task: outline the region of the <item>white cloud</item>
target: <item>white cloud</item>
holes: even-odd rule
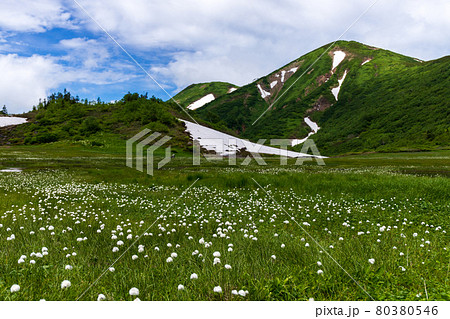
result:
[[[146,1],[142,0],[81,0],[79,1],[98,22],[131,51],[148,52],[157,49],[173,50],[172,60],[166,65],[153,66],[152,71],[158,74],[158,78],[173,81],[180,87],[196,82],[219,80],[242,84],[263,75],[313,49],[335,40],[374,0],[336,1],[332,0],[312,1],[287,0],[283,1],[261,0],[257,1],[225,0]],[[449,45],[447,36],[450,32],[449,18],[449,4],[447,0],[426,1],[413,0],[407,1],[394,0],[390,1],[380,1],[343,37],[426,59],[435,58],[447,53]],[[79,10],[77,17],[85,20],[91,30],[100,29]]]
[[[135,72],[131,73],[126,72],[128,66],[118,64],[116,68],[106,69],[87,67],[67,66],[62,63],[61,59],[55,57],[47,56],[34,55],[30,57],[22,57],[15,54],[0,55],[0,68],[2,72],[0,79],[0,106],[6,105],[10,113],[19,113],[29,111],[32,105],[37,105],[39,100],[48,96],[52,90],[56,90],[62,85],[69,84],[74,82],[81,83],[86,83],[90,85],[105,85],[127,81],[135,77]]]
[[[37,1],[21,0],[2,0],[0,3],[0,29],[7,31],[30,32],[40,32],[57,27],[66,28],[73,28],[74,26],[71,20],[71,15],[64,7],[63,0],[41,0]]]
[[[44,98],[47,94],[49,88],[55,88],[60,80],[58,78],[61,73],[61,67],[56,64],[52,58],[40,56],[20,57],[14,54],[0,55],[0,68],[2,71],[2,75],[0,78],[0,105],[7,105],[10,113],[15,113],[28,111],[31,105],[36,105],[39,98]]]

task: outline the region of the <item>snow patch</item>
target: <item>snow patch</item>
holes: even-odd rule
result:
[[[187,108],[191,110],[193,110],[197,109],[214,100],[215,98],[213,94],[211,93],[194,102],[190,104]]]
[[[346,56],[346,54],[342,51],[335,51],[334,53],[332,70],[333,70],[343,61]]]
[[[270,96],[270,93],[266,91],[262,88],[260,84],[257,84],[257,87],[259,90],[262,98],[264,99],[269,96]]]
[[[227,155],[236,154],[237,150],[244,149],[261,154],[266,154],[277,155],[294,158],[303,157],[315,157],[315,156],[307,154],[279,149],[274,147],[267,146],[260,144],[250,142],[221,132],[204,126],[180,119],[180,120],[184,122],[187,128],[186,131],[189,132],[193,139],[199,142],[200,145],[207,150],[216,152],[219,155]],[[324,156],[319,158],[325,158]]]
[[[338,96],[342,85],[344,81],[347,74],[347,69],[344,73],[343,77],[339,80],[338,81],[339,84],[338,87],[334,88],[331,90],[337,102],[338,100]]]
[[[282,72],[281,70],[281,82],[284,82],[284,78],[286,73],[287,72],[283,70]]]
[[[317,133],[317,132],[320,128],[317,123],[314,122],[309,119],[309,117],[305,117],[307,118],[304,118],[305,123],[309,126],[312,131],[313,132],[308,133],[307,137],[306,137],[302,139],[292,139],[291,142],[291,146],[295,146],[303,143],[312,135]]]
[[[271,89],[277,85],[278,81],[274,81],[270,83],[270,85]]]
[[[0,127],[3,127],[13,125],[18,125],[23,124],[27,122],[27,120],[26,118],[14,117],[0,117]]]
[[[298,67],[295,67],[291,69],[287,72],[291,72],[294,73],[298,70]]]
[[[320,128],[317,123],[314,122],[309,119],[309,117],[305,117],[307,118],[304,118],[305,123],[309,126],[314,133],[318,133],[317,132]]]
[[[228,94],[233,92],[237,90],[237,88],[232,87],[234,88],[230,88],[227,93],[228,93]]]
[[[361,65],[362,66],[371,61],[373,59],[368,59],[364,61]]]

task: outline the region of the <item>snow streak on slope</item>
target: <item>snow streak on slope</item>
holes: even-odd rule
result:
[[[309,119],[309,117],[305,117],[307,118],[304,118],[305,123],[311,128],[312,132],[310,132],[306,138],[300,139],[295,139],[291,140],[291,146],[295,146],[303,143],[312,135],[316,133],[320,128],[317,123],[314,122]]]
[[[346,70],[343,76],[339,81],[338,79],[339,86],[335,88],[332,89],[332,93],[335,97],[336,101],[338,101],[338,96],[342,85],[344,81],[347,74],[347,70]]]
[[[364,61],[361,65],[362,66],[371,61],[373,59],[368,59]]]
[[[333,63],[332,70],[333,70],[343,61],[346,56],[346,54],[342,51],[336,51],[334,52]]]
[[[269,96],[270,96],[270,93],[266,91],[262,88],[260,84],[258,84],[257,87],[259,90],[262,98],[264,99]]]
[[[14,117],[0,117],[0,127],[8,126],[13,125],[18,125],[23,124],[27,122],[27,120],[26,118]]]
[[[228,93],[228,94],[233,92],[237,90],[237,88],[232,87],[234,88],[230,88],[227,93]]]
[[[247,151],[262,154],[267,154],[283,156],[294,158],[303,157],[316,157],[312,155],[291,151],[287,151],[272,147],[250,142],[221,132],[207,127],[184,120],[180,120],[184,122],[187,128],[186,131],[189,132],[193,139],[199,142],[201,146],[207,150],[215,152],[220,155],[227,155],[234,154],[241,149],[246,149]],[[324,156],[319,158],[325,158]]]
[[[211,93],[203,97],[195,102],[191,103],[187,108],[191,110],[193,110],[197,109],[214,100],[215,98],[213,94]]]

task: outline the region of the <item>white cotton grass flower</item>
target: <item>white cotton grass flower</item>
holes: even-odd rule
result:
[[[10,289],[11,293],[15,293],[19,291],[20,290],[20,286],[17,284],[13,284]]]
[[[119,248],[117,247],[113,247],[112,252],[118,252],[119,250]]]
[[[221,257],[221,256],[220,252],[217,251],[213,253],[213,256],[216,257]]]
[[[65,289],[71,287],[71,282],[69,280],[66,280],[62,281],[61,285],[61,289]]]
[[[233,250],[232,246],[231,248],[230,246],[228,249],[228,252],[232,252]]]
[[[65,268],[65,270],[72,270],[73,268],[74,267],[70,265],[66,265]]]
[[[322,264],[320,261],[317,261],[317,264],[319,267],[323,265]]]
[[[281,248],[285,248],[285,244],[281,244]]]
[[[245,297],[248,293],[248,291],[240,290],[239,289],[238,293],[240,296]]]
[[[318,275],[322,275],[323,274],[323,270],[319,269],[317,272]]]
[[[30,260],[30,264],[35,264],[37,262],[34,260]]]
[[[232,268],[231,265],[227,264],[226,263],[224,267],[226,268],[224,269],[231,269]]]
[[[214,287],[213,291],[216,293],[222,293],[222,288],[219,286],[215,286],[217,287]]]
[[[111,272],[114,272],[115,270],[115,268],[113,267],[109,267],[109,269],[107,269]]]
[[[177,288],[180,292],[181,291],[185,289],[184,285],[180,284],[179,284]]]
[[[371,264],[374,264],[375,263],[375,259],[371,258],[369,260],[368,258],[368,262]]]
[[[129,292],[130,296],[138,296],[139,294],[139,289],[135,287],[134,287],[130,289]]]
[[[274,255],[273,255],[270,257],[274,260],[276,260],[276,256]]]
[[[106,299],[106,296],[103,294],[99,294],[97,298],[97,301],[102,301]]]
[[[191,280],[195,280],[198,279],[198,275],[196,273],[192,273],[194,274],[191,274],[190,278]]]
[[[233,290],[230,292],[234,295],[238,295],[238,291],[237,290]]]
[[[174,252],[172,254],[171,252],[171,257],[174,258],[178,257],[178,254]]]
[[[167,263],[169,263],[173,262],[173,258],[172,257],[168,257],[166,260]]]
[[[137,255],[133,255],[132,258],[132,260],[135,260],[139,258]]]

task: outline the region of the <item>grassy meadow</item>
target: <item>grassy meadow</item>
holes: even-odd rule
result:
[[[0,147],[0,168],[21,167],[22,173],[0,173],[0,300],[99,300],[305,300],[450,300],[450,254],[449,227],[450,151],[386,154],[373,154],[325,159],[326,166],[319,166],[313,161],[297,167],[291,159],[286,166],[280,166],[278,158],[265,158],[267,165],[229,166],[226,160],[213,163],[203,160],[201,166],[193,166],[189,154],[180,150],[169,164],[151,176],[125,166],[124,147],[118,143],[103,143],[102,148],[91,144],[58,142],[45,145]],[[12,285],[20,285],[19,291],[11,292]]]

